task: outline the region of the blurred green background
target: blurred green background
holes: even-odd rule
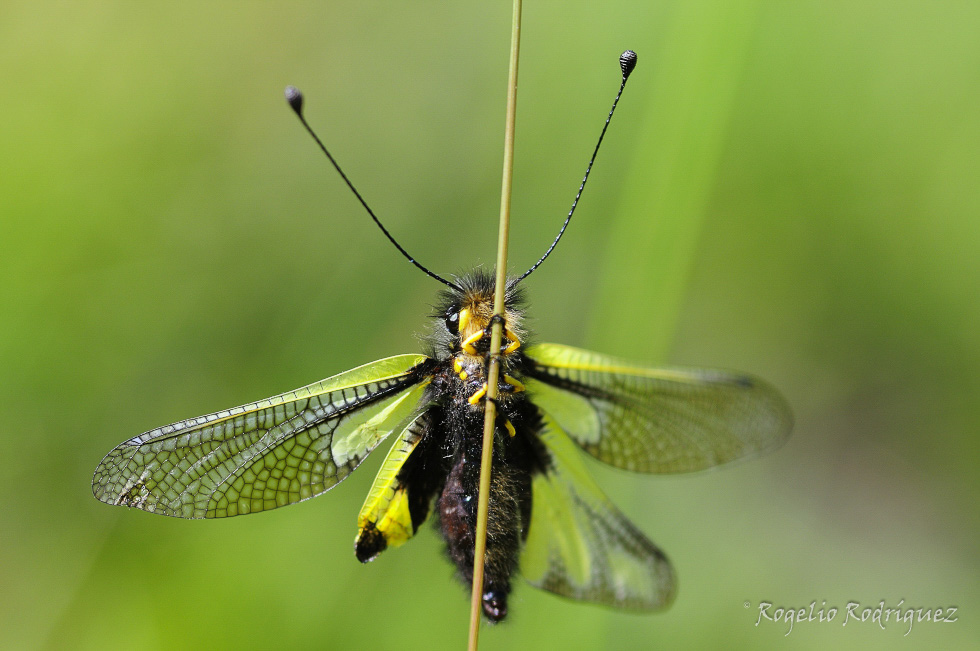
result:
[[[265,397],[391,354],[416,351],[437,285],[408,266],[375,229],[284,105],[281,88],[294,83],[307,94],[307,114],[368,200],[407,249],[440,274],[493,264],[496,234],[510,3],[146,3],[9,1],[0,10],[0,406],[0,647],[96,649],[247,648],[463,648],[469,607],[432,530],[365,567],[352,557],[355,517],[383,452],[327,496],[285,510],[216,522],[174,520],[102,505],[91,497],[90,475],[102,455],[123,440],[158,425]],[[979,499],[980,363],[980,4],[973,2],[526,2],[511,259],[515,271],[528,267],[550,242],[571,200],[618,83],[617,55],[628,46],[640,59],[567,239],[528,283],[539,340],[563,342],[652,362],[735,368],[763,376],[785,391],[798,420],[792,439],[778,453],[717,472],[685,477],[638,477],[591,465],[612,498],[671,556],[680,578],[678,601],[666,613],[638,616],[570,603],[520,584],[507,624],[483,631],[485,649],[756,648],[974,648],[980,637]],[[889,625],[843,623],[846,603],[895,606],[959,607],[957,623]],[[834,623],[756,624],[760,603],[841,608]]]

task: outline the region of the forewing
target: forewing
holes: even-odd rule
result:
[[[611,465],[633,471],[655,473],[687,472],[705,469],[778,447],[789,434],[793,420],[786,402],[774,388],[757,378],[714,370],[646,367],[584,350],[553,344],[543,344],[529,348],[528,390],[532,400],[550,414],[577,444],[594,456]]]
[[[546,452],[546,469],[536,474],[532,482],[533,498],[531,520],[520,565],[522,574],[532,585],[569,598],[633,610],[655,610],[668,606],[674,595],[673,571],[665,555],[650,541],[608,500],[588,474],[580,452],[552,417],[545,412],[540,437]]]
[[[282,395],[152,430],[118,445],[101,461],[93,476],[93,492],[99,500],[111,504],[130,506],[170,516],[189,518],[217,518],[273,509],[319,495],[343,480],[387,435],[411,415],[429,379],[431,359],[421,355],[400,355],[376,361]]]

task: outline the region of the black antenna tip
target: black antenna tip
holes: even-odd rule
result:
[[[637,60],[637,54],[631,50],[625,50],[620,57],[620,64],[624,81],[627,79],[635,67]]]
[[[303,102],[304,98],[300,90],[290,84],[285,90],[285,97],[291,108],[300,116],[302,116]]]

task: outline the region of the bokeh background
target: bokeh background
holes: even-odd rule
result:
[[[136,649],[217,648],[463,648],[469,607],[431,528],[366,567],[352,557],[355,517],[383,452],[325,497],[275,512],[215,522],[181,521],[103,505],[91,497],[90,475],[101,456],[120,441],[153,427],[281,392],[383,356],[416,350],[437,285],[404,262],[368,220],[285,106],[280,92],[290,82],[307,92],[307,114],[376,211],[408,250],[441,274],[494,260],[510,3],[139,3],[84,0],[77,2],[7,2],[0,10],[0,409],[0,648]],[[538,337],[659,363],[729,367],[761,375],[785,391],[797,417],[794,435],[780,452],[718,472],[682,477],[638,477],[591,465],[613,499],[671,556],[681,580],[677,603],[665,613],[637,616],[571,603],[521,585],[513,597],[511,621],[482,633],[485,649],[758,648],[974,648],[980,637],[979,499],[980,363],[980,5],[975,2],[583,1],[525,3],[511,258],[515,271],[528,267],[549,243],[567,209],[618,83],[617,56],[627,46],[641,57],[575,220],[555,256],[528,281]],[[848,601],[874,608],[883,599],[888,607],[959,607],[957,623],[841,626]],[[760,600],[786,607],[835,606],[842,611],[833,623],[756,624]]]

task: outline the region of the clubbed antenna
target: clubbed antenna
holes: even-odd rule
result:
[[[565,231],[570,221],[584,190],[585,186],[603,139],[619,100],[622,94],[629,76],[635,67],[637,60],[637,54],[630,49],[621,54],[619,61],[622,72],[622,81],[604,125],[580,186],[571,206],[570,210],[556,238],[541,258],[525,272],[512,283],[515,285],[531,274],[534,270],[538,268],[554,249]]]
[[[295,86],[286,86],[285,95],[287,101],[298,117],[304,127],[330,161],[333,166],[367,212],[384,234],[404,257],[408,259],[412,264],[431,277],[457,291],[462,292],[461,288],[431,271],[413,258],[405,250],[393,237],[377,217],[348,178],[334,158],[307,122],[303,114],[303,105],[304,99],[302,94]]]

